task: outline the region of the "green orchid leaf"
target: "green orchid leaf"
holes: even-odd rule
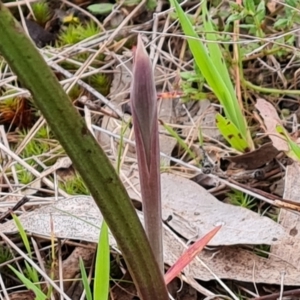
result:
[[[216,122],[217,126],[221,133],[229,144],[234,148],[239,151],[244,152],[249,152],[250,150],[247,142],[243,137],[240,132],[234,124],[229,120],[225,118],[222,115],[218,114],[216,116]]]

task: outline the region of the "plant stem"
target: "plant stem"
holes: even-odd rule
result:
[[[140,296],[144,300],[164,300],[168,299],[167,291],[163,278],[137,214],[126,191],[109,160],[88,129],[84,121],[75,109],[54,75],[36,48],[26,36],[23,30],[0,0],[0,52],[6,60],[24,87],[29,90],[37,106],[44,116],[55,135],[69,156],[82,177],[116,240],[125,259]]]
[[[268,94],[277,94],[284,95],[282,94],[291,95],[300,95],[300,90],[288,90],[280,89],[266,88],[252,84],[252,83],[246,80],[243,80],[243,84],[247,87],[256,91],[257,91]]]

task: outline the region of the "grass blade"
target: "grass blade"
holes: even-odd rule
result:
[[[38,287],[28,279],[21,273],[13,267],[12,266],[8,266],[15,274],[19,279],[26,287],[29,290],[33,291],[36,297],[35,298],[35,299],[40,300],[46,300],[48,299],[46,295],[42,292],[40,288]]]
[[[32,256],[30,244],[26,233],[18,217],[14,214],[12,214],[13,219],[15,223],[24,245],[26,249],[28,255],[31,259],[33,258]],[[34,283],[38,283],[39,281],[39,277],[38,272],[25,261],[25,265],[28,276]],[[40,287],[39,283],[37,287],[40,288]]]
[[[29,241],[26,233],[18,217],[14,214],[12,214],[13,219],[20,235],[27,252],[28,256],[31,258],[32,258],[31,249]]]
[[[95,268],[94,291],[94,300],[107,300],[109,291],[109,285],[110,263],[110,251],[109,246],[108,229],[107,224],[103,221],[101,228],[98,245],[96,260]]]
[[[79,263],[80,267],[81,274],[82,278],[82,281],[84,288],[87,300],[93,300],[90,286],[84,265],[82,258],[80,257]]]

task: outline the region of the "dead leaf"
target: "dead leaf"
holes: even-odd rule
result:
[[[190,180],[170,174],[162,174],[162,197],[163,219],[167,220],[170,215],[172,218],[168,225],[188,240],[196,238],[203,235],[216,226],[222,225],[222,229],[220,230],[219,234],[214,237],[209,244],[211,246],[243,244],[272,244],[281,239],[287,237],[287,235],[281,226],[270,219],[266,217],[262,217],[248,209],[220,202],[215,198],[205,189]]]
[[[89,248],[83,247],[76,247],[72,252],[62,263],[62,271],[64,282],[64,290],[68,290],[72,284],[74,282],[72,281],[76,276],[76,275],[80,274],[79,262],[80,258],[83,260],[84,265],[88,268],[90,268],[92,264],[93,259],[96,249]],[[57,268],[55,276],[55,279],[59,279],[59,271]]]
[[[159,139],[160,151],[170,157],[177,143],[176,139],[166,134],[167,132],[163,125],[162,124],[161,126],[159,122]],[[165,99],[161,101],[160,101],[158,109],[158,118],[164,122],[164,123],[173,124],[175,118],[174,114],[173,105],[173,99]],[[166,157],[161,157],[161,164],[165,166],[169,166],[170,164],[170,159]]]
[[[286,271],[284,283],[287,285],[294,285],[298,284],[300,273],[297,268],[299,266],[292,266],[278,258],[266,259],[257,256],[251,252],[237,247],[222,247],[215,250],[204,250],[197,257],[185,270],[186,276],[207,281],[215,278],[202,264],[200,259],[206,263],[215,273],[217,277],[252,282],[254,278],[256,282],[262,282],[272,284],[280,284],[281,280],[281,271]],[[96,205],[90,196],[79,196],[58,201],[52,205],[48,205],[29,213],[25,212],[19,218],[26,231],[34,234],[51,237],[51,220],[54,225],[54,234],[56,237],[87,241],[97,243],[99,235],[99,229],[102,221],[102,217]],[[184,252],[187,248],[186,244],[173,232],[166,226],[164,226],[164,259],[166,264],[173,265],[176,261]],[[0,224],[0,230],[5,233],[16,233],[17,229],[12,221],[9,221],[4,224]],[[116,243],[112,235],[109,235],[110,245],[116,248]],[[142,219],[141,213],[139,213],[140,218]],[[219,234],[221,235],[222,229]]]
[[[266,217],[262,217],[248,209],[220,202],[204,189],[196,183],[182,177],[171,174],[162,174],[161,179],[163,219],[173,218],[167,224],[187,240],[197,239],[205,234],[218,225],[223,225],[220,233],[213,238],[209,244],[212,246],[246,244],[273,244],[277,243],[282,239],[288,238],[288,235],[281,226],[270,219]],[[102,221],[99,216],[99,211],[93,200],[87,197],[77,197],[58,202],[51,206],[45,206],[38,210],[31,213],[30,218],[23,218],[26,214],[20,217],[26,230],[48,236],[49,234],[50,214],[52,214],[54,230],[55,236],[60,237],[89,241],[97,241],[99,230],[98,228]],[[135,183],[135,187],[139,192],[139,185]],[[134,199],[139,200],[136,193]],[[65,224],[73,224],[69,227]],[[68,205],[69,200],[73,203]],[[68,213],[63,213],[66,209]],[[129,193],[133,194],[131,190]],[[112,236],[110,240],[112,243]]]
[[[282,125],[281,121],[279,117],[275,108],[270,103],[265,100],[261,98],[258,98],[256,103],[255,106],[258,110],[264,121],[267,131],[268,132],[266,132],[273,143],[273,146],[279,151],[285,151],[285,152],[289,150],[288,144],[286,142],[280,135],[277,131],[276,129],[276,125]]]
[[[271,253],[285,260],[290,263],[298,266],[300,263],[300,216],[298,213],[281,208],[279,216],[279,222],[286,230],[291,238],[271,248]],[[299,176],[300,172],[300,162],[294,162],[293,164],[286,167],[285,183],[284,192],[283,198],[291,200],[300,203],[300,180]]]
[[[34,292],[30,290],[26,291],[22,291],[14,292],[9,294],[9,299],[12,300],[32,300],[36,299],[36,296]]]
[[[253,170],[261,167],[275,158],[279,152],[273,145],[272,143],[267,143],[265,144],[259,148],[251,152],[236,156],[232,157],[225,157],[224,159],[229,161],[237,168],[242,168],[248,170]]]

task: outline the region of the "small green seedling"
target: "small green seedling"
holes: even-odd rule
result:
[[[59,40],[62,46],[63,45],[73,45],[79,42],[96,35],[100,33],[100,30],[95,23],[91,21],[85,24],[71,24],[68,26],[63,30],[61,32],[59,35]]]
[[[76,174],[69,179],[62,183],[59,183],[59,187],[71,195],[89,195],[89,191],[86,186],[80,175],[76,173]]]
[[[249,33],[259,37],[263,38],[265,34],[262,29],[262,25],[265,20],[266,10],[265,5],[265,1],[261,0],[257,6],[254,0],[243,0],[243,7],[235,3],[231,3],[231,7],[235,12],[227,19],[226,23],[229,24],[237,20],[244,20],[243,24],[239,24],[240,28],[248,29]]]
[[[256,205],[256,199],[242,192],[237,190],[234,190],[226,195],[228,196],[231,204],[249,209],[253,209]]]

